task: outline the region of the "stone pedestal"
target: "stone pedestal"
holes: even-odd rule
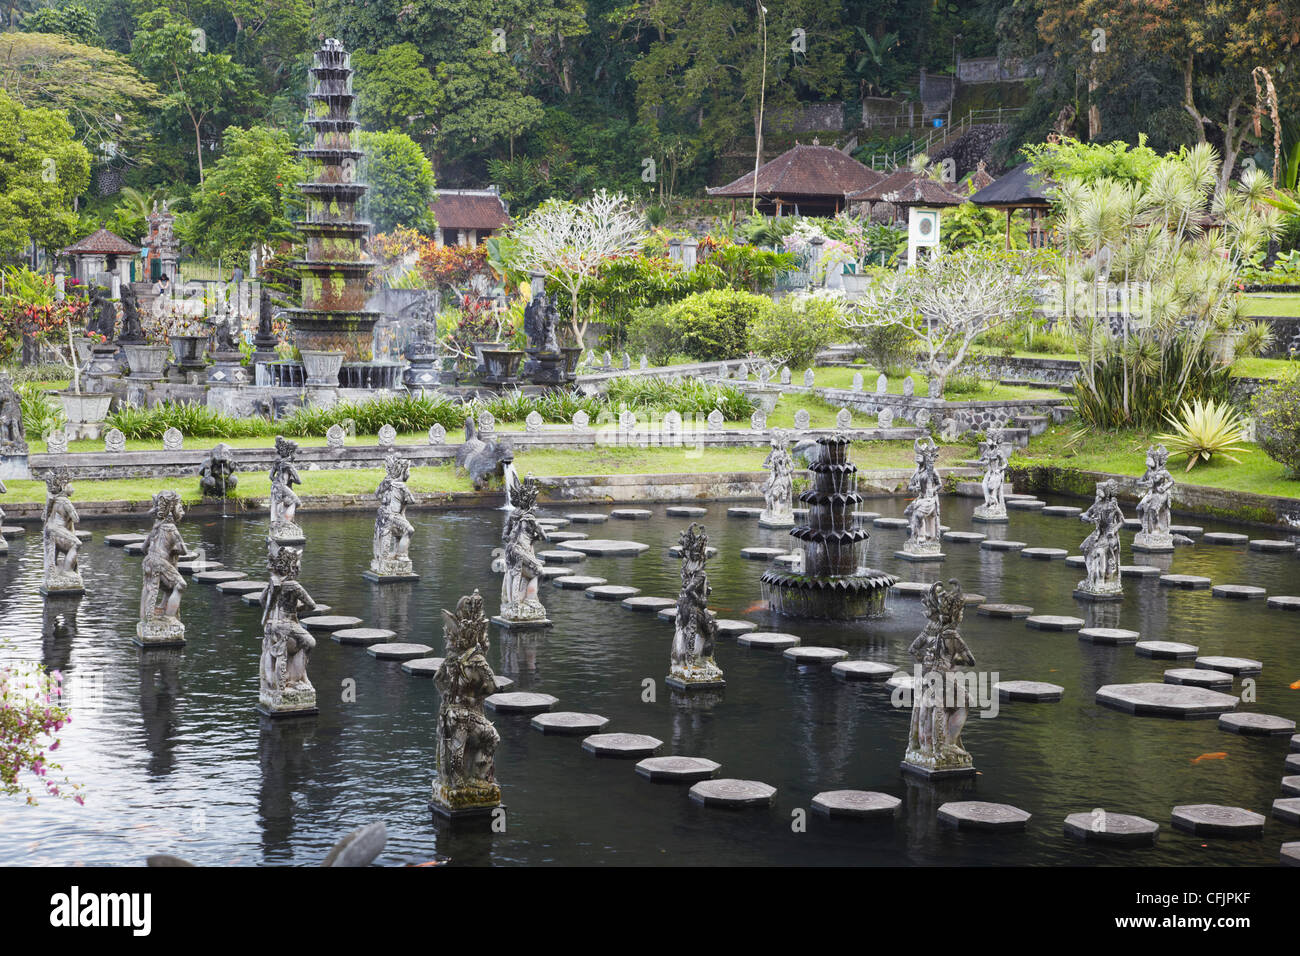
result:
[[[1139,532],[1134,537],[1131,548],[1134,552],[1151,553],[1172,553],[1175,549],[1173,535],[1168,533],[1164,534],[1154,533],[1150,534]]]
[[[937,546],[926,548],[910,549],[910,541],[904,545],[904,549],[895,552],[895,557],[914,563],[939,562],[945,560],[946,556]]]
[[[550,628],[554,625],[548,618],[544,617],[527,620],[512,620],[498,615],[491,618],[492,623],[509,630],[525,630]]]
[[[83,390],[94,393],[102,393],[111,391],[110,380],[121,379],[121,371],[118,345],[110,343],[94,344],[91,349],[91,360],[83,372]]]
[[[30,480],[32,476],[28,464],[28,453],[24,451],[0,451],[0,480]]]
[[[437,787],[435,783],[435,798],[430,800],[428,805],[435,823],[449,824],[455,826],[479,824],[490,824],[498,810],[505,811],[506,807],[500,800],[500,792],[498,787],[495,802],[489,802],[491,799],[486,792],[466,795],[463,791],[450,792],[451,798],[471,801],[477,798],[483,802],[459,806],[455,806],[444,803],[437,799]]]
[[[313,688],[309,690],[287,691],[277,703],[265,695],[260,696],[256,708],[257,712],[267,717],[276,718],[313,716],[319,713],[316,703],[316,696]]]
[[[344,358],[343,351],[320,351],[300,349],[306,377],[307,387],[339,388],[339,374]]]
[[[521,350],[488,347],[482,349],[484,364],[483,383],[497,387],[513,386],[517,384],[519,365],[525,353]]]
[[[973,522],[988,523],[1009,523],[1009,518],[1006,511],[1005,505],[1000,508],[991,508],[985,505],[980,505],[975,508],[972,515]]]
[[[178,618],[158,616],[146,622],[138,622],[133,643],[139,646],[151,648],[172,647],[180,647],[185,645],[185,627]]]
[[[764,510],[760,515],[758,523],[761,528],[770,529],[778,529],[791,528],[795,526],[795,522],[793,514],[780,514],[774,513]]]
[[[84,582],[79,572],[63,573],[52,570],[46,574],[39,589],[41,594],[47,597],[80,596],[85,594]]]
[[[164,370],[170,350],[167,345],[153,345],[142,343],[123,344],[123,350],[130,369],[128,380],[135,383],[146,383],[151,384],[162,380]]]
[[[1124,597],[1122,586],[1117,584],[1113,588],[1091,590],[1087,587],[1086,582],[1080,582],[1079,586],[1073,591],[1073,597],[1078,600],[1096,602],[1118,602],[1123,601]]]
[[[440,384],[441,374],[436,365],[438,356],[435,349],[417,350],[413,348],[408,353],[409,366],[403,371],[402,382],[409,392],[415,393],[435,389]]]
[[[362,572],[363,578],[375,583],[387,583],[419,580],[419,575],[413,571],[413,567],[410,559],[390,559],[381,561],[372,559],[370,567]]]
[[[243,353],[236,352],[216,352],[211,355],[212,365],[207,368],[207,382],[216,385],[245,385],[252,384],[251,369],[242,365]]]
[[[533,383],[541,385],[562,385],[567,381],[565,356],[559,352],[549,352],[539,351],[536,356],[532,377]]]

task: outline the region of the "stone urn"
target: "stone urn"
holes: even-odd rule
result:
[[[866,274],[850,273],[844,273],[840,277],[844,293],[848,297],[856,297],[865,292],[868,286],[870,277]]]
[[[169,338],[175,362],[183,372],[200,371],[205,367],[206,363],[203,356],[203,349],[208,340],[208,335],[174,335]]]
[[[517,381],[520,364],[525,354],[522,350],[500,347],[501,343],[491,343],[494,347],[483,348],[483,353],[485,371],[483,379],[486,384],[497,386],[512,385]]]
[[[86,392],[75,392],[70,390],[51,393],[61,406],[66,424],[66,431],[72,436],[93,438],[98,436],[99,427],[87,427],[100,425],[108,415],[113,395],[107,392],[94,393]]]
[[[300,349],[306,377],[306,385],[317,387],[339,387],[339,374],[344,356],[343,351],[320,351]]]
[[[736,385],[752,400],[757,404],[759,410],[766,414],[770,414],[774,411],[782,393],[782,389],[759,385],[747,385],[743,382]]]
[[[122,347],[130,369],[130,378],[139,381],[158,381],[162,379],[163,373],[170,350],[166,345],[142,343],[123,343]]]
[[[476,361],[476,370],[481,374],[485,372],[486,368],[486,362],[484,356],[485,349],[500,349],[505,347],[505,343],[497,341],[490,342],[472,342],[471,346],[474,352]]]
[[[574,381],[576,377],[577,368],[582,356],[583,350],[581,346],[562,346],[560,350],[564,356],[564,374],[567,381]]]

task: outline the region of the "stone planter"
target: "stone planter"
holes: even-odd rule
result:
[[[172,353],[176,363],[183,371],[198,371],[203,369],[206,365],[203,355],[203,349],[209,337],[205,335],[173,335],[170,340]]]
[[[561,347],[561,351],[564,356],[564,372],[566,380],[573,381],[576,377],[576,371],[582,355],[583,351],[582,347],[578,346]]]
[[[138,381],[160,381],[170,350],[166,345],[157,345],[129,343],[122,346],[130,369],[130,377]]]
[[[484,383],[498,386],[515,384],[518,377],[518,370],[525,353],[521,350],[495,347],[483,348],[483,356],[485,368]]]
[[[52,393],[62,408],[65,420],[69,427],[80,425],[100,423],[107,417],[113,395],[109,393],[97,393],[60,391]]]
[[[860,295],[866,291],[869,283],[869,276],[863,274],[849,273],[845,273],[840,276],[841,286],[847,297]]]
[[[475,355],[477,371],[483,373],[486,369],[486,362],[484,356],[484,351],[488,349],[501,349],[506,343],[493,341],[495,342],[477,342],[471,343]]]
[[[306,385],[316,387],[339,387],[339,374],[344,357],[343,351],[318,351],[300,350],[306,375]]]
[[[782,393],[781,389],[762,386],[751,386],[746,387],[744,383],[738,383],[738,387],[750,398],[757,403],[759,410],[766,414],[771,414],[775,409],[778,401]]]

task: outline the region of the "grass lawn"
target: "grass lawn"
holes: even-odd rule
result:
[[[992,382],[982,382],[980,390],[973,392],[955,391],[950,388],[944,397],[951,401],[969,401],[1035,399],[1054,394],[1053,389],[1039,389],[1022,386],[1008,386]],[[855,372],[863,375],[865,391],[874,392],[879,371],[872,369],[837,366],[815,368],[816,387],[851,389]],[[910,375],[914,383],[914,395],[928,397],[929,390],[928,381],[922,372],[914,372]],[[888,378],[888,394],[903,395],[904,379],[900,375]]]
[[[1252,293],[1244,295],[1242,300],[1246,315],[1255,316],[1273,316],[1300,317],[1300,289],[1295,294],[1277,293]]]
[[[1152,433],[1134,431],[1112,432],[1085,432],[1079,441],[1071,443],[1071,439],[1078,430],[1077,426],[1059,425],[1050,428],[1042,435],[1032,439],[1028,448],[1013,454],[1013,465],[1049,465],[1139,477],[1145,470],[1145,452],[1149,446],[1159,443]],[[1287,479],[1282,465],[1272,460],[1253,444],[1246,444],[1246,450],[1236,455],[1240,464],[1218,456],[1186,473],[1184,457],[1171,458],[1170,471],[1178,482],[1258,494],[1300,498],[1300,481]]]

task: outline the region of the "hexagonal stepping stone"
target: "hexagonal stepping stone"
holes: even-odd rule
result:
[[[634,596],[624,599],[621,603],[624,608],[633,611],[645,613],[656,613],[662,609],[676,606],[676,600],[651,596]]]
[[[1139,632],[1118,628],[1099,628],[1082,628],[1078,634],[1079,639],[1099,645],[1114,646],[1135,644],[1140,638]]]
[[[499,713],[532,714],[550,710],[558,699],[548,694],[531,692],[509,692],[493,694],[485,699],[485,705]]]
[[[540,576],[543,581],[550,581],[560,577],[571,576],[574,569],[560,566],[553,566],[543,565],[540,571]]]
[[[1004,552],[1017,551],[1026,547],[1026,543],[1021,541],[1016,541],[1001,539],[987,539],[979,544],[980,549],[997,552]]]
[[[1064,824],[1065,834],[1086,842],[1123,846],[1149,846],[1155,843],[1160,826],[1152,821],[1138,816],[1102,811],[1092,811],[1072,814],[1067,817]]]
[[[886,529],[907,529],[910,525],[909,520],[905,518],[893,517],[877,517],[872,520],[873,526]]]
[[[1266,597],[1267,592],[1265,588],[1246,585],[1230,585],[1214,585],[1211,589],[1213,596],[1222,598],[1243,600],[1252,599],[1258,599]]]
[[[430,678],[434,677],[445,659],[441,657],[424,657],[403,661],[400,666],[402,671],[410,676]]]
[[[605,584],[593,586],[586,589],[584,593],[586,597],[597,600],[610,601],[620,601],[634,596],[640,593],[640,589],[631,586]]]
[[[720,769],[721,764],[706,758],[673,755],[671,756],[646,758],[637,763],[635,769],[637,774],[654,782],[677,783],[696,782],[709,779]]]
[[[718,636],[734,637],[757,630],[757,625],[750,621],[735,619],[715,619]]]
[[[1120,571],[1121,577],[1127,577],[1144,578],[1160,576],[1163,572],[1160,567],[1149,565],[1120,565]],[[1084,562],[1081,555],[1079,565],[1082,566]]]
[[[246,579],[248,575],[244,572],[227,570],[212,570],[193,573],[193,580],[200,583],[217,584],[224,582]]]
[[[1265,820],[1263,815],[1242,808],[1208,804],[1174,806],[1171,816],[1173,826],[1177,829],[1200,836],[1245,837],[1262,836]]]
[[[707,508],[695,506],[686,506],[676,505],[666,507],[666,515],[676,517],[697,517],[704,516],[707,512]]]
[[[569,531],[548,531],[547,537],[550,542],[558,544],[567,541],[584,540],[589,537],[586,533]]]
[[[1238,702],[1235,696],[1199,687],[1159,683],[1108,684],[1097,690],[1095,697],[1098,704],[1138,716],[1156,716],[1190,718],[1215,716],[1235,709]]]
[[[1076,617],[1060,615],[1032,615],[1026,618],[1025,622],[1028,627],[1042,630],[1059,631],[1076,631],[1082,629],[1086,622],[1082,619]]]
[[[1267,553],[1291,553],[1297,550],[1295,542],[1286,540],[1268,539],[1252,539],[1247,543],[1250,550]]]
[[[513,679],[499,675],[494,675],[494,682],[496,691],[501,692],[505,691],[514,686],[515,682]]]
[[[858,519],[860,521],[869,521],[881,516],[880,512],[872,511],[854,511],[850,513],[854,519]]]
[[[1282,844],[1280,848],[1279,862],[1285,866],[1300,866],[1300,841],[1290,841]]]
[[[787,648],[783,652],[783,658],[801,665],[828,664],[847,659],[849,653],[844,649],[817,646],[799,646]]]
[[[674,545],[668,548],[668,556],[681,558],[682,553],[682,548],[678,545]],[[706,558],[710,558],[716,556],[718,552],[717,548],[712,546],[706,546],[705,551]]]
[[[1272,814],[1275,818],[1290,824],[1300,824],[1300,798],[1290,797],[1274,799],[1272,806]]]
[[[1012,492],[1003,494],[1003,499],[1007,501],[1014,500],[1038,500],[1036,495],[1025,493],[1016,493]]]
[[[1292,611],[1300,611],[1300,596],[1272,596],[1266,599],[1266,606],[1273,609]]]
[[[758,781],[723,778],[702,781],[693,785],[689,792],[690,800],[706,806],[730,808],[744,808],[769,806],[776,792],[774,787]]]
[[[331,639],[341,644],[364,646],[389,642],[396,636],[396,632],[388,629],[363,627],[336,629],[331,635]]]
[[[0,536],[5,537],[6,541],[10,537],[16,537],[25,534],[25,530],[20,526],[4,526],[12,531],[16,530],[16,534],[6,533],[4,529],[0,529]],[[84,542],[93,540],[93,532],[87,530],[81,529],[74,532],[79,539]]]
[[[1030,813],[1007,804],[979,801],[954,801],[942,804],[938,810],[938,819],[948,825],[961,829],[1013,831],[1024,830],[1031,817]]]
[[[1211,578],[1197,575],[1177,574],[1162,574],[1159,580],[1162,586],[1180,589],[1209,589],[1212,585]]]
[[[796,563],[802,560],[803,556],[803,552],[791,552],[782,554],[773,559],[773,563],[778,567],[787,568],[793,568]]]
[[[565,527],[571,523],[569,518],[561,516],[549,515],[537,518],[539,524],[546,526],[553,526],[557,528]]]
[[[608,724],[609,719],[600,715],[577,712],[551,712],[538,714],[530,722],[531,727],[547,735],[590,735],[603,729]]]
[[[1222,715],[1218,722],[1218,729],[1238,734],[1252,736],[1283,736],[1295,732],[1296,722],[1290,719],[1272,715],[1257,713],[1235,712]]]
[[[889,589],[894,593],[906,597],[921,597],[930,590],[931,584],[923,582],[916,582],[907,581],[903,582],[897,582]]]
[[[1196,657],[1195,667],[1200,669],[1221,671],[1236,676],[1260,674],[1262,670],[1262,663],[1256,660],[1227,656],[1210,656]]]
[[[611,733],[588,736],[582,742],[583,750],[600,757],[635,758],[651,756],[663,745],[663,741],[648,735],[629,733]]]
[[[1221,671],[1193,668],[1173,668],[1165,671],[1163,677],[1165,683],[1222,689],[1230,689],[1234,680],[1233,675]]]
[[[902,800],[891,795],[872,791],[852,790],[821,791],[812,798],[811,805],[814,810],[827,816],[857,819],[894,819]]]
[[[1293,752],[1300,753],[1300,734],[1295,734],[1290,741],[1290,750]]]
[[[1300,776],[1293,775],[1283,777],[1281,783],[1282,792],[1286,795],[1291,796],[1300,796]]]
[[[555,586],[563,589],[580,590],[607,584],[607,579],[599,577],[582,575],[563,575],[555,577],[552,582]]]
[[[792,634],[774,632],[752,631],[738,636],[737,641],[739,645],[765,650],[783,650],[801,645],[801,638]]]
[[[1035,547],[1031,548],[1025,548],[1020,551],[1021,556],[1038,560],[1042,560],[1046,561],[1063,559],[1068,556],[1069,552],[1064,549],[1044,547]]]
[[[570,513],[565,515],[572,523],[590,524],[593,523],[603,523],[607,521],[609,517],[607,514],[599,513]]]
[[[1069,555],[1064,560],[1064,564],[1068,567],[1084,567],[1086,563],[1085,557],[1081,555]]]
[[[1196,537],[1201,536],[1204,532],[1204,528],[1200,526],[1188,525],[1170,525],[1169,530],[1171,534],[1180,534],[1190,537]]]
[[[237,580],[220,581],[216,586],[218,592],[237,596],[248,593],[259,593],[265,590],[268,582],[244,578]]]
[[[138,533],[117,533],[104,536],[103,543],[113,547],[123,547],[128,544],[137,543],[143,543],[146,539],[147,535]]]
[[[914,688],[915,680],[913,675],[905,671],[898,671],[885,682],[884,686],[892,691],[901,688],[910,690]]]
[[[362,618],[344,615],[317,614],[300,619],[300,623],[310,630],[334,631],[346,628],[356,627],[362,624]]]
[[[977,606],[977,613],[984,616],[999,618],[1026,618],[1033,614],[1033,608],[1025,605],[1006,603],[985,603]]]
[[[978,543],[986,539],[987,535],[976,532],[948,531],[941,535],[942,540],[957,543]],[[862,792],[860,791],[841,791],[844,792]]]
[[[577,551],[565,549],[552,549],[538,552],[537,557],[541,558],[544,563],[553,564],[578,563],[586,560],[586,555]]]
[[[1062,699],[1064,690],[1062,686],[1044,682],[1016,680],[1018,681],[999,681],[993,685],[1002,700],[1038,703],[1047,702],[1056,702]]]
[[[740,549],[740,556],[745,559],[759,561],[768,561],[788,553],[786,549],[782,548],[762,547],[755,546]]]
[[[610,512],[610,516],[615,519],[622,520],[648,520],[652,515],[652,511],[645,509],[624,508],[622,509],[615,509]]]
[[[145,545],[141,542],[133,542],[127,544],[122,547],[122,551],[126,554],[132,556],[143,556]]]
[[[180,561],[177,565],[177,570],[184,574],[193,574],[221,570],[225,567],[221,562],[193,560],[195,561]]]
[[[649,545],[639,542],[628,540],[598,539],[588,539],[584,540],[563,542],[561,549],[574,550],[590,556],[603,556],[610,557],[639,555],[649,549]]]
[[[1207,544],[1233,546],[1247,544],[1250,540],[1248,535],[1236,533],[1216,532],[1204,533],[1201,538],[1202,542]]]
[[[763,508],[737,506],[737,507],[728,507],[727,512],[728,517],[745,518],[757,518],[762,514]]]
[[[1158,659],[1183,659],[1195,657],[1198,651],[1196,646],[1179,642],[1157,641],[1138,641],[1135,645],[1135,650],[1138,655]]]
[[[1041,510],[1046,507],[1046,503],[1040,500],[1032,499],[1016,499],[1012,498],[1005,501],[1006,507],[1010,510]]]
[[[397,643],[379,643],[368,646],[366,650],[367,654],[381,660],[389,660],[404,661],[429,656],[432,650],[430,646],[424,644],[396,642]]]
[[[962,597],[964,605],[978,605],[987,603],[987,596],[974,592],[963,592]]]
[[[897,671],[896,666],[876,661],[858,660],[843,660],[832,665],[832,674],[837,677],[849,681],[886,681]]]
[[[1043,515],[1059,517],[1074,517],[1082,514],[1082,509],[1077,507],[1072,506],[1050,505],[1043,508],[1041,512]]]

